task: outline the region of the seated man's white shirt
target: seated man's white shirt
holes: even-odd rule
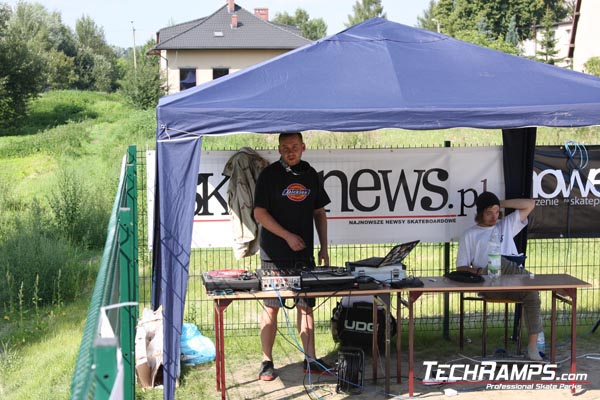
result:
[[[518,253],[513,239],[527,224],[528,220],[520,221],[520,211],[516,210],[514,212],[501,219],[492,227],[483,227],[476,225],[466,230],[459,241],[458,252],[456,262],[456,266],[472,266],[476,268],[483,268],[487,267],[488,259],[488,244],[494,229],[498,229],[500,234],[501,248],[501,254],[506,255],[514,255]]]

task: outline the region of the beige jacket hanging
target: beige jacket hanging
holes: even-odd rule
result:
[[[259,249],[259,226],[254,219],[253,215],[254,197],[256,182],[260,173],[269,163],[250,147],[243,147],[227,161],[222,174],[230,177],[227,189],[229,213],[232,219],[233,249],[236,259],[254,255]]]

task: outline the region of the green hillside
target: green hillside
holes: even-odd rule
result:
[[[106,228],[116,189],[121,160],[128,144],[135,143],[142,148],[153,145],[155,132],[154,110],[140,111],[131,108],[120,95],[80,91],[56,91],[46,93],[32,103],[30,114],[23,126],[0,133],[0,255],[0,384],[0,399],[64,399],[68,397],[73,369],[85,321],[90,296],[106,235]]]

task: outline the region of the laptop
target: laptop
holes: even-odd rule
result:
[[[394,246],[387,254],[385,257],[372,257],[347,263],[347,267],[367,267],[376,268],[388,266],[390,265],[401,264],[407,255],[416,247],[420,240],[416,240]]]

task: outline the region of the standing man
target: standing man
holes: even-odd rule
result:
[[[315,169],[306,162],[301,160],[305,147],[301,132],[280,135],[278,148],[280,159],[263,170],[256,184],[254,218],[262,226],[260,237],[261,269],[266,270],[305,269],[315,267],[314,250],[314,226],[318,234],[320,245],[318,256],[319,265],[329,265],[329,257],[327,247],[327,221],[324,207],[331,202]],[[330,368],[321,360],[316,360],[314,337],[314,318],[312,312],[315,303],[315,299],[300,299],[297,303],[297,324],[305,355],[304,366],[305,372],[327,372]],[[281,305],[279,300],[264,300],[265,307],[261,319],[261,342],[263,358],[259,373],[259,380],[271,381],[276,378],[273,361],[272,352],[277,330],[277,316]]]
[[[513,199],[500,201],[494,193],[488,192],[482,192],[476,200],[476,208],[475,225],[464,232],[459,242],[456,264],[457,270],[468,270],[479,273],[487,273],[488,253],[488,245],[492,234],[495,229],[500,239],[500,254],[505,255],[517,255],[517,249],[513,239],[528,223],[528,216],[534,208],[535,204],[533,199]],[[533,291],[526,291],[524,292],[501,292],[487,293],[483,296],[487,298],[510,299],[523,302],[524,318],[528,333],[527,357],[533,361],[543,361],[537,349],[537,338],[542,329],[539,292]],[[517,274],[527,272],[512,263],[506,263],[503,259],[501,274]],[[499,220],[500,208],[511,208],[516,211]]]

